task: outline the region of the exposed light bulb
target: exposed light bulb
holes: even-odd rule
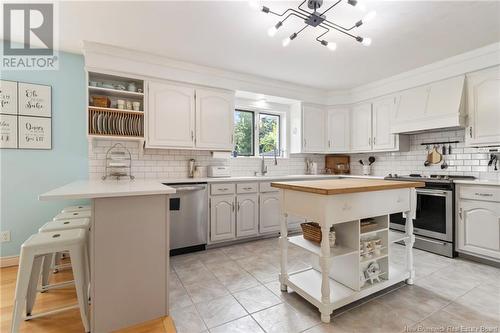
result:
[[[372,39],[367,37],[365,37],[364,39],[363,37],[362,43],[361,41],[362,45],[366,46],[370,46],[372,43]]]
[[[286,37],[288,38],[283,39],[282,44],[283,47],[287,47],[290,43],[291,41],[290,37]]]
[[[249,3],[248,4],[250,8],[257,11],[257,10],[261,10],[260,1],[251,0],[247,2]]]
[[[275,26],[273,26],[269,28],[267,32],[268,34],[268,36],[273,37],[276,35],[278,29],[275,28]]]
[[[362,23],[367,23],[373,20],[376,16],[376,11],[370,11],[369,13],[364,16],[362,20],[364,22]]]
[[[280,21],[274,26],[269,28],[268,30],[268,34],[270,37],[274,37],[276,34],[278,30],[282,25],[283,24],[282,21]]]
[[[335,51],[337,48],[337,44],[334,42],[328,42],[327,47],[330,51]]]

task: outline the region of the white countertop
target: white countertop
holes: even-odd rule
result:
[[[492,179],[490,180],[481,180],[477,179],[475,180],[455,180],[454,183],[459,184],[481,185],[500,186],[500,180],[496,180]]]
[[[379,179],[383,179],[384,177],[371,176],[351,175],[316,174],[318,175],[277,175],[255,176],[241,176],[231,177],[209,178],[179,178],[159,179],[158,181],[165,184],[193,183],[197,182],[202,183],[237,182],[264,181],[283,180],[306,179],[316,179],[339,178],[360,178]]]
[[[156,180],[123,180],[119,181],[113,180],[80,180],[68,184],[45,193],[39,195],[39,200],[60,200],[83,199],[131,196],[148,195],[171,194],[177,192],[171,187],[167,186]]]

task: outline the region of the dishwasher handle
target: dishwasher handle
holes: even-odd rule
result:
[[[179,187],[171,186],[178,192],[186,192],[191,191],[204,190],[207,188],[204,186],[183,186]]]

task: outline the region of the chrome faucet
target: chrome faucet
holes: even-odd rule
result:
[[[262,154],[261,167],[261,171],[260,171],[263,176],[267,174],[268,170],[267,172],[267,166],[265,164],[265,156],[266,155]]]

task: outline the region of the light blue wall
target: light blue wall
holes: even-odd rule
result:
[[[43,84],[52,86],[52,150],[28,150],[0,149],[0,183],[1,189],[0,196],[0,230],[11,230],[11,242],[2,243],[0,249],[0,256],[19,255],[20,245],[44,223],[49,220],[65,206],[75,203],[71,202],[46,202],[38,201],[38,195],[54,188],[79,179],[86,179],[88,175],[87,149],[85,107],[85,77],[83,56],[60,52],[59,57],[59,71],[1,71],[1,79]]]

